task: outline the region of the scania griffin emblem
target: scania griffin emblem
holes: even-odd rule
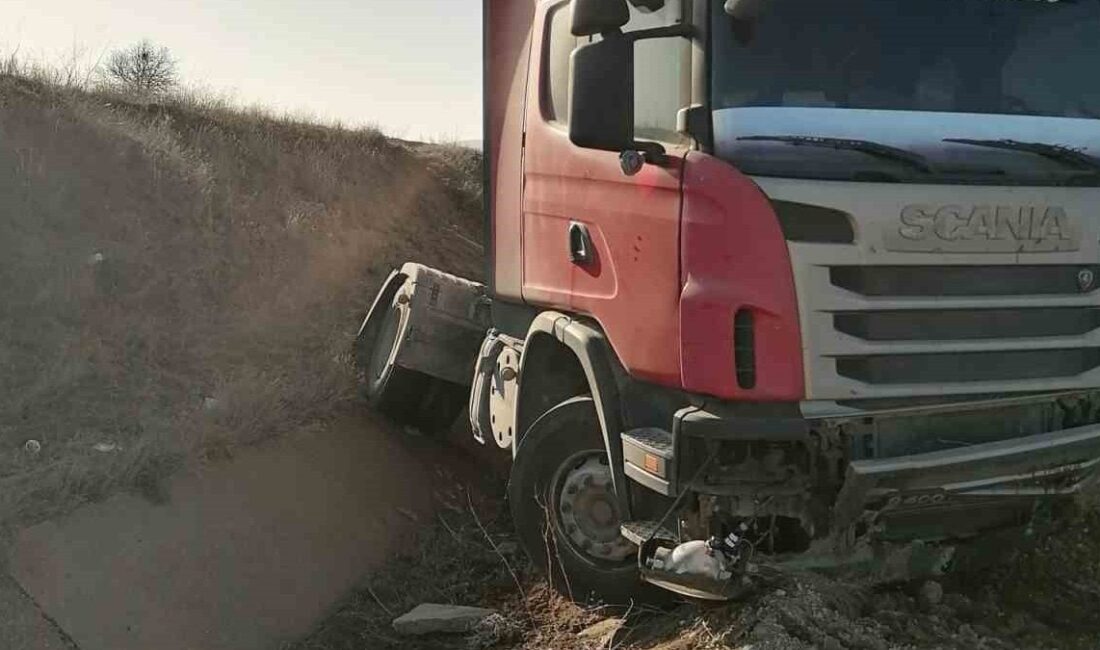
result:
[[[1095,280],[1095,274],[1093,270],[1086,268],[1079,270],[1077,277],[1078,286],[1083,293],[1084,292],[1090,291],[1093,287]]]

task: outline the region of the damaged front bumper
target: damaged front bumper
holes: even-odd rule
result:
[[[1081,491],[1096,480],[1100,454],[1100,425],[1091,425],[1048,433],[920,454],[881,459],[850,461],[846,477],[833,509],[833,530],[840,531],[862,524],[892,538],[905,538],[904,530],[910,529],[914,538],[923,527],[927,538],[969,536],[997,525],[996,516],[990,521],[990,507],[1008,514],[1019,508],[1027,512],[1038,498],[1071,495]]]
[[[646,580],[685,594],[725,599],[740,591],[746,569],[759,566],[825,569],[856,566],[886,581],[942,572],[948,564],[955,564],[957,549],[984,547],[980,554],[991,556],[986,542],[994,540],[995,550],[1009,547],[1008,536],[1021,539],[1045,506],[1081,492],[1100,479],[1100,423],[1072,426],[1042,433],[981,442],[964,442],[990,436],[952,427],[947,419],[935,434],[941,440],[960,441],[951,448],[885,457],[853,458],[843,427],[823,420],[783,419],[747,420],[692,407],[678,413],[671,434],[651,429],[623,434],[625,473],[637,484],[677,501],[663,514],[651,511],[648,519],[661,521],[639,536],[637,522],[624,526],[624,534],[640,545],[639,565]],[[724,580],[722,571],[668,570],[669,562],[657,559],[658,551],[667,556],[679,545],[724,534],[712,519],[722,517],[727,522],[771,522],[773,538],[776,516],[796,522],[807,530],[805,548],[769,553],[751,543],[730,580]],[[831,475],[798,473],[797,467],[832,466]],[[728,457],[724,466],[709,470],[699,458]],[[913,413],[923,427],[938,426],[934,418]],[[697,523],[712,514],[710,523]]]

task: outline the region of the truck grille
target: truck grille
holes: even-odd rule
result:
[[[807,400],[847,404],[945,402],[982,396],[1090,389],[1100,386],[1100,213],[1100,188],[1041,188],[830,182],[769,177],[753,177],[779,211],[799,206],[789,219],[823,221],[825,212],[806,210],[807,205],[844,215],[852,227],[852,238],[793,236],[784,223],[799,308]],[[1058,206],[1074,224],[1076,241],[1063,249],[1044,251],[1023,246],[1011,251],[990,232],[988,242],[981,232],[943,230],[944,247],[915,250],[895,245],[904,228],[907,207],[920,206]],[[841,223],[835,214],[828,223]]]
[[[833,314],[834,327],[837,331],[868,341],[898,341],[923,339],[948,341],[953,340],[1069,336],[1083,335],[1100,327],[1100,308],[1036,308],[1027,310],[1009,309],[891,311],[875,311]]]
[[[836,286],[866,296],[994,296],[1080,294],[1078,276],[1084,270],[1092,271],[1095,277],[1100,277],[1100,266],[1012,266],[971,266],[839,266],[830,268],[831,283]]]
[[[799,291],[804,310],[809,306],[811,381],[819,393],[823,388],[836,397],[917,395],[941,392],[990,392],[1075,387],[1087,383],[1085,377],[1100,367],[1100,305],[1080,278],[1100,277],[1100,267],[1087,265],[1007,266],[855,266],[803,266],[801,280],[814,288]]]
[[[912,383],[1041,379],[1072,376],[1094,369],[1100,364],[1100,348],[1085,349],[991,352],[956,354],[914,354],[841,357],[836,360],[837,371],[841,376],[872,384],[908,384]]]

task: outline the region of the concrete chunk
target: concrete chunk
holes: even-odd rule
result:
[[[420,635],[436,633],[460,633],[468,631],[485,618],[495,613],[495,610],[473,607],[423,603],[393,621],[393,627],[398,633],[408,635]]]

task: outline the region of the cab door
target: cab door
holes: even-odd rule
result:
[[[572,37],[570,4],[564,0],[541,4],[534,31],[537,48],[532,51],[527,102],[522,235],[522,295],[528,303],[588,316],[600,323],[627,370],[640,379],[679,386],[679,274],[680,164],[690,142],[676,132],[676,113],[690,102],[690,44],[684,39],[663,39],[636,43],[636,137],[661,142],[669,153],[667,165],[647,165],[637,174],[629,177],[621,170],[618,153],[576,148],[568,137],[569,57],[573,50],[589,40]],[[671,25],[684,20],[680,0],[668,0],[664,8],[647,14],[632,8],[632,19],[625,31]]]

